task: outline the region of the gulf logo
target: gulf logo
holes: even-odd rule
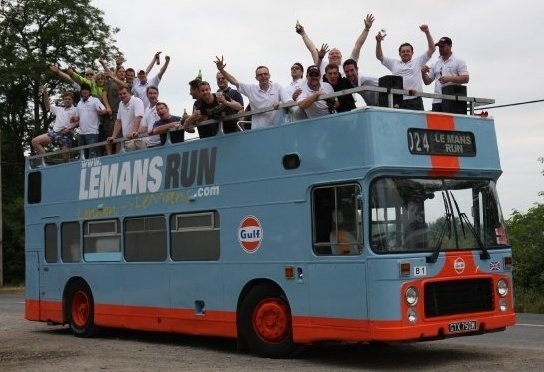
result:
[[[258,218],[254,216],[251,215],[247,216],[241,221],[238,232],[238,239],[242,248],[248,253],[252,253],[256,252],[259,248],[263,238],[263,230],[260,222]]]
[[[455,271],[459,274],[463,273],[463,272],[465,268],[465,264],[464,260],[460,257],[459,257],[455,259],[454,263],[454,267]]]

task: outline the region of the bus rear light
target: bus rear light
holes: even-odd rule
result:
[[[402,277],[406,277],[410,276],[411,268],[411,264],[407,262],[403,263],[400,263],[400,276]]]
[[[503,258],[503,266],[504,270],[512,270],[513,266],[513,260],[511,256],[507,256]]]
[[[284,270],[285,278],[289,280],[295,279],[294,278],[294,270],[293,266],[286,266]]]

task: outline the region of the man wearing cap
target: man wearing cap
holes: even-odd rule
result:
[[[91,88],[87,83],[82,83],[80,92],[81,100],[77,103],[77,108],[79,120],[78,124],[80,129],[79,136],[79,146],[96,144],[98,142],[99,122],[99,115],[103,115],[108,112],[105,107],[98,98],[91,96]],[[86,158],[97,156],[97,147],[93,147],[84,151]]]
[[[435,81],[435,94],[442,94],[442,85],[448,83],[461,84],[465,84],[469,82],[469,73],[465,61],[457,57],[452,54],[452,40],[448,37],[442,37],[435,45],[439,47],[439,53],[440,55],[438,59],[430,69],[426,64],[422,68],[422,78],[424,83],[428,85]],[[442,100],[435,98],[432,105],[432,111],[441,112],[443,111],[442,104]]]
[[[413,46],[408,43],[400,44],[399,51],[400,60],[396,60],[392,58],[384,57],[381,44],[385,36],[380,33],[376,34],[376,57],[385,67],[391,71],[393,75],[401,76],[403,79],[403,89],[413,91],[419,92],[423,91],[421,73],[421,68],[428,62],[435,50],[435,44],[429,30],[428,26],[424,24],[420,26],[420,30],[425,33],[428,45],[426,52],[413,59]],[[404,96],[401,104],[401,108],[415,110],[424,110],[422,98],[410,95],[411,96]]]
[[[159,61],[159,56],[161,52],[157,52],[154,57],[150,64],[146,70],[147,71],[141,70],[137,73],[138,81],[134,82],[132,89],[132,93],[135,97],[140,98],[143,102],[145,108],[149,107],[150,103],[147,97],[147,88],[150,86],[158,87],[163,75],[168,67],[170,60],[170,56],[165,56],[165,63],[161,68],[158,74],[152,78],[148,80],[147,75],[151,70],[155,63]]]
[[[258,66],[255,72],[258,84],[252,84],[240,82],[233,76],[224,69],[226,65],[223,58],[216,57],[215,63],[219,71],[231,84],[235,85],[239,92],[247,96],[252,110],[255,110],[263,108],[274,107],[276,110],[269,111],[252,116],[252,129],[258,129],[278,124],[279,122],[279,114],[277,109],[281,101],[282,94],[283,89],[280,84],[271,81],[269,70],[266,66]]]
[[[323,100],[319,100],[319,96],[335,92],[333,88],[329,83],[321,82],[321,75],[319,66],[315,65],[312,65],[307,68],[306,80],[306,84],[304,84],[302,92],[297,98],[298,106],[305,111],[307,118],[313,118],[335,113],[338,106],[338,100],[334,99]]]

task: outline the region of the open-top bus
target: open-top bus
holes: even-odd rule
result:
[[[254,352],[273,357],[290,355],[299,345],[327,341],[350,341],[354,342],[424,340],[497,331],[514,324],[511,248],[507,241],[495,184],[501,172],[493,119],[479,116],[421,112],[378,107],[364,107],[348,112],[293,122],[283,121],[276,126],[172,144],[134,152],[51,165],[41,155],[27,158],[25,190],[26,248],[26,319],[68,325],[76,336],[92,336],[100,326],[238,338]]]

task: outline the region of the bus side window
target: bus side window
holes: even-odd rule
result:
[[[53,223],[45,225],[44,229],[45,251],[45,261],[49,263],[53,263],[57,262],[58,257],[57,248],[57,225]]]
[[[80,226],[79,222],[66,222],[61,225],[61,257],[63,262],[79,262],[81,259],[81,242],[80,244],[81,237]]]
[[[110,220],[85,221],[83,228],[84,232],[83,249],[85,261],[121,261],[121,242],[119,228],[119,221],[116,219]]]
[[[126,261],[132,262],[153,261],[162,261],[166,260],[167,254],[167,246],[166,223],[164,216],[144,216],[146,217],[130,218],[125,219],[124,242],[124,252]]]
[[[212,211],[207,212],[202,212],[172,215],[170,221],[171,243],[171,256],[174,261],[214,261],[219,259],[220,253],[220,228],[219,213]]]

